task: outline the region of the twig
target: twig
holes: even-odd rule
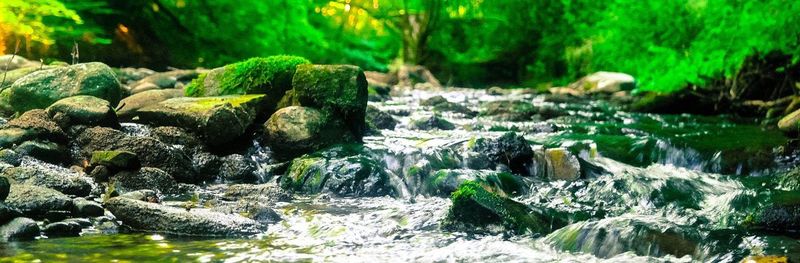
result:
[[[79,59],[79,48],[78,43],[74,41],[73,52],[71,53],[72,57],[72,65],[74,65],[78,63]]]
[[[10,60],[7,61],[4,72],[2,82],[0,82],[0,91],[4,90],[5,84],[5,83],[8,71],[10,67],[10,63],[14,60],[19,50],[20,42],[18,38],[15,45],[15,50],[10,59]]]

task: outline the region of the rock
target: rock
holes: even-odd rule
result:
[[[4,87],[3,88],[11,86],[17,80],[31,73],[42,70],[58,68],[54,66],[45,66],[41,67],[26,67],[10,70],[4,73],[0,73],[0,79],[5,75],[5,83],[0,83],[0,87]],[[0,72],[2,67],[0,66]],[[11,106],[10,104],[7,106]],[[13,107],[11,110],[13,111]]]
[[[253,220],[237,215],[231,215],[208,211],[201,209],[193,209],[189,211],[185,209],[171,207],[124,198],[117,197],[109,200],[106,204],[107,209],[113,213],[123,224],[131,227],[136,230],[149,232],[168,233],[174,235],[197,236],[243,236],[256,234],[261,232],[264,226]]]
[[[565,180],[570,181],[579,179],[580,175],[580,164],[578,158],[576,157],[565,148],[553,148],[545,150],[545,156],[548,168],[547,177],[552,180]]]
[[[102,165],[96,165],[98,166],[94,166],[89,174],[89,176],[93,178],[97,182],[107,182],[109,177],[112,175],[108,168]]]
[[[370,157],[362,154],[357,154],[348,156],[336,153],[338,149],[334,148],[312,156],[308,155],[294,159],[286,174],[281,180],[281,186],[287,189],[305,194],[331,193],[340,196],[392,196],[400,193],[391,185],[389,176],[384,170],[384,166]]]
[[[393,130],[397,124],[397,120],[389,114],[380,110],[373,106],[368,106],[366,112],[366,118],[367,124],[370,129],[382,129]]]
[[[132,94],[137,94],[149,91],[158,90],[162,89],[157,85],[149,82],[144,82],[146,83],[142,83],[134,84],[130,90],[131,95]],[[180,93],[183,93],[182,89]]]
[[[32,240],[33,240],[40,235],[40,229],[37,223],[33,220],[29,218],[22,217],[18,217],[5,224],[0,227],[0,241]]]
[[[476,181],[468,181],[461,184],[456,192],[451,195],[452,204],[443,223],[443,227],[448,229],[474,231],[490,225],[501,225],[507,230],[516,233],[534,233],[543,234],[551,231],[551,223],[542,220],[543,217],[526,206],[511,199],[501,190]]]
[[[331,117],[331,115],[309,107],[291,106],[279,110],[272,115],[264,125],[266,144],[282,159],[288,159],[338,143],[342,143],[355,142],[357,139],[347,132],[343,124],[340,120]]]
[[[254,173],[256,169],[256,163],[252,160],[238,154],[233,154],[222,158],[222,165],[220,168],[220,177],[227,182],[232,183],[254,182],[258,180],[258,178]]]
[[[333,116],[340,117],[356,140],[360,141],[366,128],[365,119],[368,92],[366,77],[359,67],[347,65],[298,65],[292,81],[292,89],[291,94],[287,94],[291,99],[283,98],[292,102],[291,105],[317,108]]]
[[[438,95],[436,96],[434,96],[427,99],[422,100],[420,103],[421,106],[434,106],[440,104],[448,103],[449,101],[442,96]]]
[[[30,156],[40,160],[51,163],[60,164],[70,163],[69,155],[67,149],[63,146],[53,142],[27,141],[20,144],[20,145],[13,150],[23,156]]]
[[[134,191],[126,193],[118,196],[121,198],[125,198],[135,200],[152,203],[160,203],[160,201],[156,192],[152,190],[137,190],[139,191]]]
[[[374,85],[373,83],[369,83],[369,78],[368,81],[368,101],[375,102],[380,102],[387,101],[391,99],[390,95],[391,87],[387,85]]]
[[[776,176],[777,182],[777,188],[787,191],[800,191],[800,167],[797,167],[787,172],[783,173]]]
[[[180,145],[186,147],[190,152],[202,149],[202,141],[198,137],[198,136],[182,128],[169,126],[162,126],[160,127],[155,127],[151,129],[151,136],[164,143],[174,145]]]
[[[431,116],[412,120],[410,124],[409,123],[409,128],[413,129],[422,130],[451,130],[455,129],[455,125],[443,118],[437,115],[433,115]]]
[[[80,236],[82,229],[81,225],[77,223],[73,222],[57,222],[46,225],[42,230],[46,236],[51,237],[49,238],[56,237],[75,237]]]
[[[57,211],[67,212],[71,211],[73,206],[72,199],[61,193],[52,189],[38,186],[25,184],[12,184],[10,188],[10,193],[6,200],[6,205],[19,210],[26,216],[37,218],[42,218],[50,212]]]
[[[765,207],[755,218],[753,225],[758,228],[781,232],[793,232],[800,231],[800,205],[776,205],[778,204]]]
[[[185,93],[180,89],[160,89],[156,90],[149,90],[137,93],[121,100],[116,108],[119,118],[125,120],[129,120],[136,116],[137,111],[148,106],[154,105],[169,99],[183,97]]]
[[[80,196],[88,196],[91,192],[93,188],[91,182],[85,177],[81,175],[72,173],[66,170],[60,171],[49,169],[42,166],[34,166],[30,167],[18,167],[6,169],[2,174],[11,180],[12,184],[26,184],[51,188],[65,194]]]
[[[513,132],[508,132],[498,138],[494,139],[479,138],[472,141],[467,145],[469,151],[465,159],[468,166],[473,169],[495,169],[500,165],[507,167],[514,173],[522,175],[528,175],[528,166],[531,164],[534,153],[526,139],[524,137]]]
[[[635,87],[635,80],[633,76],[624,73],[610,72],[606,72],[600,71],[586,76],[568,86],[568,88],[578,91],[579,94],[586,93],[600,93],[611,94],[620,91],[624,91],[633,90]]]
[[[444,169],[434,172],[424,185],[425,194],[435,196],[440,196],[444,197],[449,196],[458,189],[461,184],[468,181],[474,181],[488,185],[494,189],[501,189],[506,195],[517,196],[527,192],[527,187],[519,177],[509,173],[490,171],[486,170],[456,169]]]
[[[56,119],[67,117],[68,123],[61,127],[76,125],[97,126],[101,126],[118,128],[120,125],[115,112],[108,101],[96,97],[84,95],[65,98],[57,101],[48,107],[46,111],[51,118]],[[62,117],[55,117],[60,114]]]
[[[274,224],[282,220],[281,216],[276,211],[257,202],[238,202],[234,204],[218,206],[212,208],[212,211],[228,214],[239,214],[256,221],[264,225]]]
[[[4,149],[0,150],[0,162],[6,163],[11,165],[14,166],[19,166],[21,162],[22,156],[18,153],[12,150],[8,149]],[[1,198],[0,201],[2,200]]]
[[[781,131],[789,133],[797,133],[800,128],[800,109],[799,109],[781,118],[778,123],[778,127]]]
[[[47,140],[59,143],[65,143],[67,140],[67,135],[48,115],[44,110],[37,109],[26,112],[17,118],[10,120],[0,132],[0,147],[9,147],[23,142],[29,140],[39,139],[43,140]]]
[[[10,54],[0,55],[0,70],[8,70],[8,71],[17,69],[25,67],[31,67],[38,66],[38,62],[34,62],[29,60],[24,57],[18,55]]]
[[[754,256],[749,256],[741,260],[740,263],[786,263],[790,262],[789,258],[785,256],[765,255],[757,256],[759,255],[752,255]]]
[[[302,57],[288,56],[271,56],[264,58],[253,58],[212,70],[206,74],[202,74],[186,87],[186,95],[195,97],[229,95],[258,94],[267,94],[265,104],[270,109],[275,109],[276,104],[288,89],[292,88],[292,78],[298,65],[311,63]]]
[[[431,106],[435,112],[452,112],[459,113],[463,114],[468,117],[475,117],[478,113],[471,110],[467,107],[463,105],[456,103],[451,102],[441,96],[435,96],[425,100],[421,101],[420,105],[425,106]]]
[[[73,199],[74,206],[72,211],[72,215],[78,217],[96,217],[104,215],[104,209],[99,203],[92,201],[87,200],[84,198],[77,198]]]
[[[136,87],[140,86],[144,84],[150,84],[154,86],[158,89],[170,89],[175,88],[176,84],[180,81],[189,81],[197,77],[201,73],[196,70],[174,70],[170,71],[151,74],[139,80],[131,86]]]
[[[493,101],[482,104],[481,116],[492,116],[498,120],[519,122],[517,121],[530,121],[534,115],[539,111],[533,104],[522,101]]]
[[[118,78],[120,82],[126,84],[130,84],[136,81],[138,81],[146,77],[157,73],[152,70],[145,68],[133,68],[127,67],[129,68],[113,68],[114,71]]]
[[[218,175],[220,174],[220,170],[223,163],[222,159],[212,154],[205,152],[201,152],[196,154],[192,158],[192,164],[197,174],[199,179],[206,182],[212,182],[216,180]]]
[[[292,195],[280,187],[269,184],[236,184],[234,185],[230,185],[225,188],[221,199],[232,201],[241,201],[239,200],[254,201],[270,205],[276,202],[287,202],[292,200]]]
[[[162,194],[175,194],[179,192],[177,182],[167,173],[159,169],[150,167],[144,167],[136,171],[124,171],[117,174],[110,178],[110,183],[114,184],[116,190],[122,194],[138,190],[143,190],[147,189],[155,191]]]
[[[9,193],[10,189],[10,185],[9,180],[5,177],[0,177],[0,202],[2,202],[5,200]]]
[[[34,72],[21,78],[11,85],[10,89],[9,100],[15,111],[24,112],[33,109],[42,109],[63,98],[79,95],[89,95],[104,99],[115,105],[119,102],[122,96],[122,88],[113,71],[103,63],[92,62],[79,64]]]
[[[546,240],[558,249],[574,252],[590,253],[601,258],[610,258],[617,255],[628,252],[641,256],[661,257],[667,255],[678,257],[689,256],[694,257],[704,252],[698,241],[703,239],[697,231],[689,227],[683,227],[669,221],[665,218],[649,217],[638,215],[634,217],[618,217],[602,219],[598,221],[586,221],[573,224],[560,229],[547,236]],[[614,244],[613,246],[602,244]]]
[[[119,131],[103,127],[96,127],[87,129],[80,134],[76,140],[77,144],[81,146],[83,155],[87,156],[96,151],[128,151],[137,155],[142,166],[158,168],[168,173],[178,181],[181,182],[192,183],[197,182],[196,174],[193,170],[191,160],[187,154],[181,150],[170,146],[152,138],[135,136],[129,136]]]
[[[96,151],[92,152],[90,162],[91,166],[96,166],[101,165],[113,171],[130,170],[137,170],[142,166],[137,155],[133,152],[121,150],[113,150],[111,151]]]
[[[2,202],[0,202],[0,225],[2,225],[10,221],[15,218],[20,217],[24,216],[23,215],[20,211],[14,208],[8,206]]]
[[[139,122],[156,126],[173,126],[183,128],[202,136],[206,144],[210,146],[220,146],[239,138],[253,122],[262,110],[263,95],[241,95],[234,96],[193,98],[189,97],[168,99],[157,104],[139,109],[136,114]]]

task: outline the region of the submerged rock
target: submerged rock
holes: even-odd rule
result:
[[[326,147],[334,144],[354,142],[357,140],[345,128],[344,124],[338,119],[327,113],[308,107],[292,106],[281,109],[274,113],[264,125],[267,145],[279,156],[288,159]]]
[[[72,199],[61,193],[55,190],[48,188],[33,185],[21,184],[13,184],[10,188],[10,193],[6,200],[6,204],[10,207],[20,210],[26,216],[37,218],[42,218],[51,212],[64,212],[69,213],[73,207]]]
[[[189,97],[168,99],[157,104],[139,109],[136,114],[138,118],[137,122],[158,126],[173,126],[183,128],[202,136],[206,144],[210,146],[220,146],[239,138],[257,117],[262,110],[263,95],[242,95],[240,96],[230,96],[193,98]]]
[[[117,197],[109,200],[106,204],[106,208],[116,216],[125,225],[139,231],[165,233],[174,235],[197,236],[245,236],[259,233],[266,227],[253,220],[234,214],[226,214],[199,209],[189,210],[129,199]]]
[[[527,188],[520,178],[512,174],[485,170],[453,169],[445,169],[434,172],[425,185],[426,194],[438,196],[450,196],[453,192],[457,191],[460,185],[465,182],[472,181],[476,181],[490,186],[495,189],[500,189],[505,193],[512,196],[517,196],[526,192]]]
[[[107,65],[96,62],[91,62],[33,72],[21,78],[12,84],[10,88],[9,101],[16,112],[23,112],[33,109],[42,109],[61,99],[78,95],[88,95],[104,99],[115,105],[119,102],[122,96],[122,88],[113,71]]]
[[[152,90],[144,91],[122,99],[116,107],[117,114],[120,119],[129,120],[134,117],[135,117],[138,110],[161,102],[169,99],[183,97],[184,95],[184,91],[180,89],[159,89],[157,90]]]
[[[286,174],[281,180],[281,186],[290,190],[306,194],[330,193],[342,196],[381,196],[398,194],[397,190],[391,185],[389,176],[381,163],[363,154],[347,155],[343,156],[338,154],[335,148],[319,154],[309,155],[294,159]]]
[[[285,106],[293,105],[317,108],[333,116],[340,118],[356,140],[360,141],[366,128],[365,119],[368,93],[366,77],[359,67],[347,65],[298,65],[292,81],[293,90],[280,102]]]
[[[677,225],[664,218],[659,218],[640,216],[634,217],[619,217],[603,219],[598,221],[579,222],[560,229],[547,236],[546,240],[559,249],[567,251],[589,253],[602,258],[609,258],[627,252],[631,252],[641,256],[654,256],[658,257],[669,255],[678,257],[689,256],[693,257],[702,252],[700,245],[701,235],[694,229]]]
[[[0,241],[32,240],[36,237],[40,235],[40,229],[37,223],[33,220],[29,218],[22,217],[18,217],[5,224],[0,227]]]
[[[76,141],[81,147],[83,156],[89,156],[96,151],[128,151],[137,155],[140,161],[142,166],[158,168],[168,173],[180,182],[191,183],[197,182],[196,174],[192,168],[192,162],[188,155],[183,151],[154,139],[146,137],[129,136],[119,131],[103,127],[95,127],[84,130],[78,137]]]

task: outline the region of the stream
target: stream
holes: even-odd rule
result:
[[[0,261],[145,262],[248,262],[252,261],[293,262],[687,262],[697,261],[736,262],[750,255],[764,254],[786,256],[793,260],[800,259],[800,241],[797,234],[742,229],[739,224],[779,195],[768,187],[770,177],[794,167],[799,160],[796,152],[784,149],[788,139],[779,131],[762,129],[755,121],[723,116],[666,115],[625,112],[605,100],[566,99],[511,90],[500,94],[489,94],[486,90],[447,89],[443,90],[406,90],[385,101],[368,104],[392,115],[399,122],[394,130],[384,130],[364,138],[363,154],[374,159],[389,176],[395,197],[343,197],[332,194],[296,195],[288,202],[277,202],[272,206],[282,219],[257,236],[246,238],[191,238],[157,234],[130,233],[104,234],[99,231],[85,230],[80,237],[46,238],[28,242],[0,243]],[[582,169],[592,169],[575,181],[549,180],[543,163],[534,163],[525,167],[529,176],[524,179],[526,190],[513,200],[548,213],[567,215],[571,223],[546,235],[510,233],[498,227],[469,231],[443,229],[442,223],[452,202],[445,196],[432,195],[413,176],[444,169],[468,171],[475,161],[460,150],[477,138],[497,138],[511,131],[523,136],[536,150],[562,147],[580,158]],[[277,184],[279,175],[271,175],[266,167],[273,162],[269,151],[254,142],[247,155],[261,166],[261,184]],[[455,124],[452,130],[421,130],[415,121],[435,116]],[[493,103],[537,109],[527,113],[514,109],[491,115],[486,108]],[[451,104],[449,109],[434,109],[421,102],[440,95]],[[125,130],[129,135],[146,134],[148,128],[126,123]],[[202,193],[209,196],[221,194],[214,186],[205,186]],[[661,249],[651,249],[651,244],[661,244]]]

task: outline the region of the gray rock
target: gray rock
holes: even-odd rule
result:
[[[256,169],[256,165],[254,161],[238,154],[233,154],[223,158],[222,165],[220,168],[220,174],[221,178],[230,183],[236,183],[255,182],[258,178],[254,173]]]
[[[575,156],[566,149],[562,148],[554,148],[545,150],[545,158],[546,156],[548,170],[547,175],[550,180],[565,180],[569,181],[576,180],[580,177],[580,162]]]
[[[116,128],[120,126],[116,113],[108,101],[96,97],[83,95],[65,98],[57,101],[48,107],[46,110],[50,117],[54,119],[63,119],[67,122],[62,124],[63,127],[77,125],[115,127]]]
[[[420,118],[412,120],[410,124],[409,123],[409,128],[419,130],[451,130],[455,129],[455,125],[440,116],[436,115],[431,115],[433,116]]]
[[[6,200],[6,206],[20,210],[26,216],[37,218],[42,218],[46,217],[50,214],[61,212],[65,212],[69,214],[73,207],[72,199],[61,193],[52,189],[38,186],[23,184],[12,184],[9,195]]]
[[[292,198],[290,193],[278,186],[273,184],[236,184],[227,186],[223,191],[222,199],[230,201],[237,201],[242,200],[255,201],[266,204],[273,204],[276,202],[286,202],[291,201]]]
[[[87,177],[77,174],[65,169],[60,171],[50,169],[40,165],[33,165],[29,167],[18,167],[6,169],[2,174],[10,179],[13,184],[26,184],[51,188],[65,194],[80,196],[88,196],[91,192],[93,188],[92,184]]]
[[[531,163],[534,156],[533,150],[527,141],[524,137],[513,132],[508,132],[497,138],[477,138],[468,150],[478,154],[468,154],[467,162],[470,168],[475,169],[495,169],[500,165],[508,167],[512,172],[523,175],[528,175],[527,166]]]
[[[22,156],[18,153],[12,150],[8,149],[4,149],[0,150],[0,162],[3,162],[9,164],[13,166],[17,166],[20,165]]]
[[[88,128],[79,135],[76,141],[82,148],[82,153],[87,156],[96,151],[105,151],[116,150],[129,151],[135,153],[141,162],[142,166],[158,168],[168,173],[179,182],[193,183],[197,182],[196,174],[192,168],[191,158],[182,150],[172,147],[157,140],[146,137],[129,136],[119,131],[103,127]]]
[[[144,167],[136,171],[124,171],[117,174],[110,178],[110,182],[114,184],[118,192],[123,194],[129,192],[148,189],[163,194],[174,194],[178,193],[178,184],[169,174],[157,168],[148,167]]]
[[[6,205],[2,202],[0,202],[0,225],[4,224],[15,218],[23,216],[21,212],[18,210],[14,208],[10,207]]]
[[[3,129],[0,129],[0,147],[9,147],[20,144],[25,141],[38,139],[61,143],[67,143],[67,135],[48,115],[44,110],[31,110],[8,122]]]
[[[215,181],[220,173],[220,169],[222,165],[222,159],[210,153],[204,152],[200,152],[192,156],[192,164],[201,181],[210,182]]]
[[[47,141],[27,141],[20,144],[14,151],[24,156],[30,156],[43,161],[56,164],[64,164],[69,162],[69,156],[66,147],[56,143]]]
[[[37,223],[33,220],[29,218],[18,217],[5,224],[0,227],[0,241],[30,240],[32,240],[36,237],[40,235],[40,229]]]
[[[322,111],[313,108],[297,106],[291,106],[279,110],[272,115],[264,125],[266,142],[271,149],[282,159],[289,159],[338,143],[356,142],[356,138],[352,137],[346,130],[344,124],[338,119]]]
[[[29,74],[16,81],[10,88],[9,101],[16,112],[23,112],[33,109],[42,109],[63,98],[79,95],[89,95],[104,99],[116,106],[122,96],[122,88],[113,71],[106,64],[92,62],[38,71]]]
[[[124,198],[112,198],[106,203],[107,208],[124,224],[140,231],[165,233],[190,236],[243,236],[257,234],[263,230],[264,226],[253,220],[234,214],[226,214],[199,209],[186,210],[186,209],[171,207]]]
[[[117,108],[117,114],[120,119],[129,120],[136,115],[137,111],[142,108],[160,103],[161,102],[170,99],[184,96],[183,90],[177,89],[157,89],[155,90],[149,90],[137,93],[121,100]]]
[[[389,114],[380,110],[373,106],[368,106],[366,112],[366,120],[368,124],[369,128],[380,129],[394,130],[394,129],[398,122]]]
[[[144,189],[146,190],[139,190],[126,193],[123,194],[118,197],[146,202],[155,203],[159,203],[160,201],[156,192],[152,190]]]
[[[80,224],[75,222],[65,222],[57,222],[46,225],[42,230],[48,237],[75,237],[80,235],[82,228]]]
[[[74,207],[72,213],[73,216],[84,217],[93,217],[102,216],[105,210],[99,203],[92,201],[87,200],[83,198],[74,198],[73,201]]]

